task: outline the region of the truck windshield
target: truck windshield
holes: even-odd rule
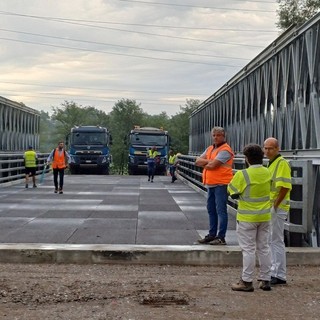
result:
[[[130,144],[134,145],[153,146],[163,146],[167,144],[167,136],[163,135],[153,135],[147,134],[149,135],[136,133],[130,135]]]
[[[107,143],[107,136],[105,133],[101,132],[96,132],[98,133],[92,132],[75,132],[71,134],[71,144],[76,145],[106,145]]]

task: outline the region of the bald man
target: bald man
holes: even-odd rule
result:
[[[283,158],[279,152],[280,149],[279,144],[277,139],[270,137],[264,141],[264,150],[265,156],[269,159],[268,168],[271,174],[271,194],[270,196],[272,204],[272,221],[270,241],[270,245],[272,261],[271,274],[271,285],[277,285],[286,284],[286,255],[284,239],[284,225],[289,213],[290,205],[290,192],[292,188],[291,177],[291,170],[288,162]]]

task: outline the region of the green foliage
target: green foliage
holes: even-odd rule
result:
[[[138,125],[143,126],[158,128],[162,128],[161,127],[165,130],[168,130],[169,125],[170,121],[169,117],[166,112],[163,112],[158,115],[147,115],[145,121],[146,122]]]
[[[59,140],[64,140],[69,133],[72,127],[76,125],[100,125],[108,128],[113,138],[113,143],[111,147],[111,152],[113,160],[111,173],[118,174],[126,173],[127,169],[128,153],[128,147],[127,140],[129,132],[133,129],[135,125],[162,128],[168,131],[171,137],[172,146],[176,152],[188,154],[189,130],[189,117],[192,111],[200,104],[200,100],[187,100],[185,106],[180,106],[180,112],[170,118],[164,111],[158,115],[150,115],[146,114],[135,100],[123,99],[117,102],[109,114],[91,107],[85,107],[79,106],[75,103],[66,101],[59,107],[53,107],[53,113],[51,117],[46,113],[42,111],[40,121],[40,144],[42,152],[48,152],[57,145]]]
[[[70,132],[71,128],[77,125],[96,125],[107,126],[109,122],[109,118],[105,113],[94,108],[89,106],[87,107],[78,106],[76,103],[66,101],[61,104],[62,108],[52,108],[53,111],[52,120],[56,121],[56,135],[63,139]]]
[[[56,107],[52,107],[53,112],[52,119],[55,123],[55,130],[54,135],[56,143],[60,140],[65,140],[67,136],[70,132],[71,128],[77,125],[99,125],[103,126],[108,127],[109,121],[109,116],[102,111],[90,106],[85,107],[79,106],[75,103],[71,101],[71,102],[66,101],[61,104],[61,108]]]
[[[277,10],[278,20],[276,24],[279,29],[284,30],[288,28],[292,25],[301,25],[308,20],[318,12],[320,11],[320,0],[276,0],[279,4],[279,9]]]
[[[55,130],[55,125],[54,123],[47,112],[41,111],[40,114],[40,152],[45,153],[50,152],[56,145],[55,141],[52,141],[52,137]]]
[[[189,148],[189,118],[192,112],[197,108],[200,103],[200,100],[192,99],[187,99],[185,106],[180,106],[180,112],[171,118],[170,123],[168,130],[171,137],[171,144],[172,148],[176,153],[178,152],[184,154],[188,154]]]
[[[113,161],[113,172],[122,174],[127,164],[128,151],[126,142],[128,133],[134,126],[144,122],[147,115],[143,111],[140,107],[140,104],[138,105],[135,100],[123,99],[115,104],[110,114],[110,129],[113,139],[112,153]]]

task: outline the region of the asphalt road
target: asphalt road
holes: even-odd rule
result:
[[[192,245],[201,237],[207,234],[208,222],[205,196],[179,180],[172,184],[170,177],[156,175],[154,183],[148,182],[146,176],[65,175],[64,194],[54,194],[52,174],[46,176],[42,184],[38,183],[38,187],[26,189],[23,182],[19,184],[0,188],[0,243],[37,243],[82,244],[130,244],[153,245]],[[229,221],[229,229],[226,240],[229,245],[237,245],[234,217],[230,216]]]

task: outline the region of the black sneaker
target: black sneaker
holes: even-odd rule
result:
[[[33,188],[37,188],[37,185],[35,184],[34,183]]]
[[[271,285],[283,285],[287,284],[286,280],[283,280],[275,277],[271,277],[271,282],[270,280]]]
[[[55,188],[54,193],[58,193],[58,190],[56,189]]]
[[[59,188],[59,194],[63,194],[63,192],[62,188]]]
[[[211,241],[210,242],[209,244],[212,245],[226,245],[226,243],[225,239],[224,239],[217,237]]]
[[[261,280],[259,283],[259,288],[265,291],[269,291],[271,290],[270,281]]]
[[[26,183],[25,188],[28,188],[28,184],[27,185]]]
[[[206,235],[203,239],[199,239],[198,242],[198,243],[203,244],[208,244],[216,238],[217,237],[207,234],[209,235]]]

